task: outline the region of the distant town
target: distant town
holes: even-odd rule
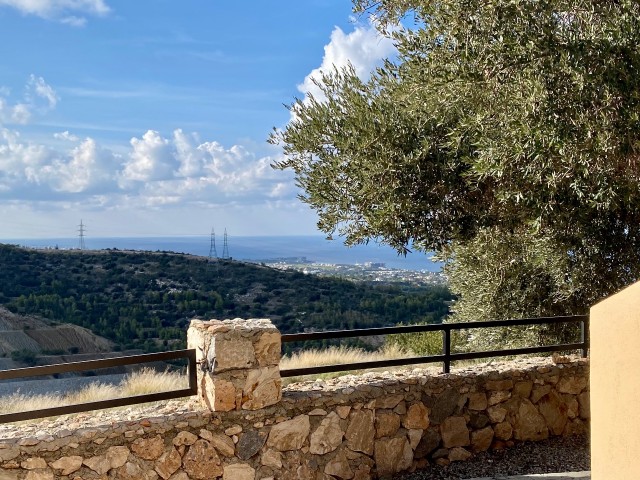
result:
[[[360,264],[343,264],[319,263],[304,257],[283,257],[285,258],[266,259],[253,262],[284,270],[295,270],[306,274],[344,278],[356,281],[375,282],[382,284],[403,283],[414,285],[434,285],[447,283],[444,273],[424,270],[418,271],[392,268],[388,268],[385,263],[375,262],[367,262]]]

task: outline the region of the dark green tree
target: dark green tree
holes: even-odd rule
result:
[[[328,72],[317,82],[326,98],[297,99],[290,107],[294,118],[282,131],[274,131],[269,141],[283,146],[286,157],[273,167],[293,170],[303,193],[301,199],[318,212],[320,230],[345,236],[347,245],[376,240],[406,252],[409,247],[436,252],[446,261],[452,289],[461,296],[455,307],[459,320],[584,313],[592,303],[636,280],[640,272],[640,49],[640,2],[626,0],[356,0],[356,11],[377,14],[380,32],[392,36],[398,49],[397,58],[389,59],[365,81],[359,79],[352,68]],[[409,27],[391,29],[401,18]]]

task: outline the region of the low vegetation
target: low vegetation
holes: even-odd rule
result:
[[[125,376],[120,384],[114,385],[105,383],[98,380],[77,391],[61,394],[56,393],[32,395],[22,394],[19,390],[15,393],[0,398],[0,414],[4,414],[92,402],[117,398],[188,388],[188,379],[185,375],[175,372],[158,372],[149,368],[145,368]]]
[[[207,258],[166,252],[94,251],[70,251],[25,249],[9,245],[0,245],[0,303],[15,313],[38,315],[57,322],[70,323],[84,327],[116,344],[116,349],[139,349],[149,352],[184,347],[188,323],[193,318],[270,318],[283,334],[302,331],[389,326],[399,323],[440,322],[448,313],[452,296],[445,286],[416,287],[411,285],[380,286],[334,278],[322,278],[293,271],[283,271],[259,265],[233,261],[209,262]]]

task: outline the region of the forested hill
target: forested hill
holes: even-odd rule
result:
[[[340,328],[373,327],[415,322],[439,322],[447,312],[451,293],[443,286],[422,287],[418,289],[368,285],[335,278],[323,278],[292,271],[282,271],[254,264],[222,260],[210,262],[208,258],[165,252],[35,250],[0,244],[0,302],[13,312],[39,315],[52,320],[77,324],[113,341],[122,349],[141,348],[147,352],[183,346],[189,320],[193,318],[270,318],[283,333]]]

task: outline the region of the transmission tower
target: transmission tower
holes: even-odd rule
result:
[[[209,257],[209,261],[211,261],[218,258],[217,253],[215,242],[215,233],[213,228],[212,227],[211,235],[210,248]]]
[[[222,258],[224,259],[228,259],[230,258],[228,248],[228,238],[226,229],[225,227],[224,236],[223,251]]]
[[[79,237],[79,248],[80,250],[84,250],[86,249],[85,240],[85,226],[81,218],[81,222],[78,227]]]

